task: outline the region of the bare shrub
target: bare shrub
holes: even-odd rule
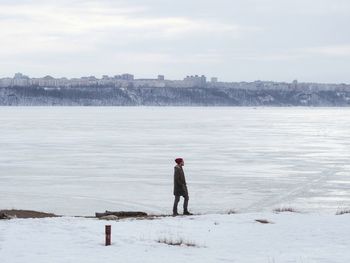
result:
[[[172,246],[182,246],[193,247],[197,247],[199,246],[192,241],[187,241],[181,238],[177,239],[163,238],[160,239],[158,239],[157,242],[160,243]]]

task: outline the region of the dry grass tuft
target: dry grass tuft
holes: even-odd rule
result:
[[[285,212],[289,212],[298,213],[299,211],[292,207],[280,207],[282,208],[277,208],[272,211],[278,213]]]
[[[197,247],[199,246],[192,241],[186,241],[183,239],[182,238],[173,240],[175,239],[164,238],[160,238],[162,239],[158,239],[157,242],[160,243],[172,246],[182,246],[193,247]]]
[[[233,209],[231,209],[227,211],[228,216],[229,215],[238,213],[237,212],[237,211]]]
[[[350,209],[340,209],[342,210],[338,210],[336,213],[336,215],[350,214]]]

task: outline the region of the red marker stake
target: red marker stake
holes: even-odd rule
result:
[[[111,245],[111,225],[106,225],[105,228],[105,246],[107,246]]]

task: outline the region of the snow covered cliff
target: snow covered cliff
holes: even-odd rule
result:
[[[207,87],[178,88],[170,87],[135,87],[131,86],[126,88],[114,86],[74,87],[6,87],[0,88],[0,105],[5,106],[44,106],[48,105],[67,106],[350,106],[350,86],[344,85],[337,85],[330,87],[323,84],[315,84],[292,86],[294,85],[283,83],[278,83],[268,86],[257,83],[237,83],[237,85],[228,87],[218,85]]]

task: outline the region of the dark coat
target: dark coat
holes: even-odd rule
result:
[[[181,166],[177,165],[174,168],[174,195],[177,196],[188,196],[188,192],[187,188],[186,183],[184,172]]]

